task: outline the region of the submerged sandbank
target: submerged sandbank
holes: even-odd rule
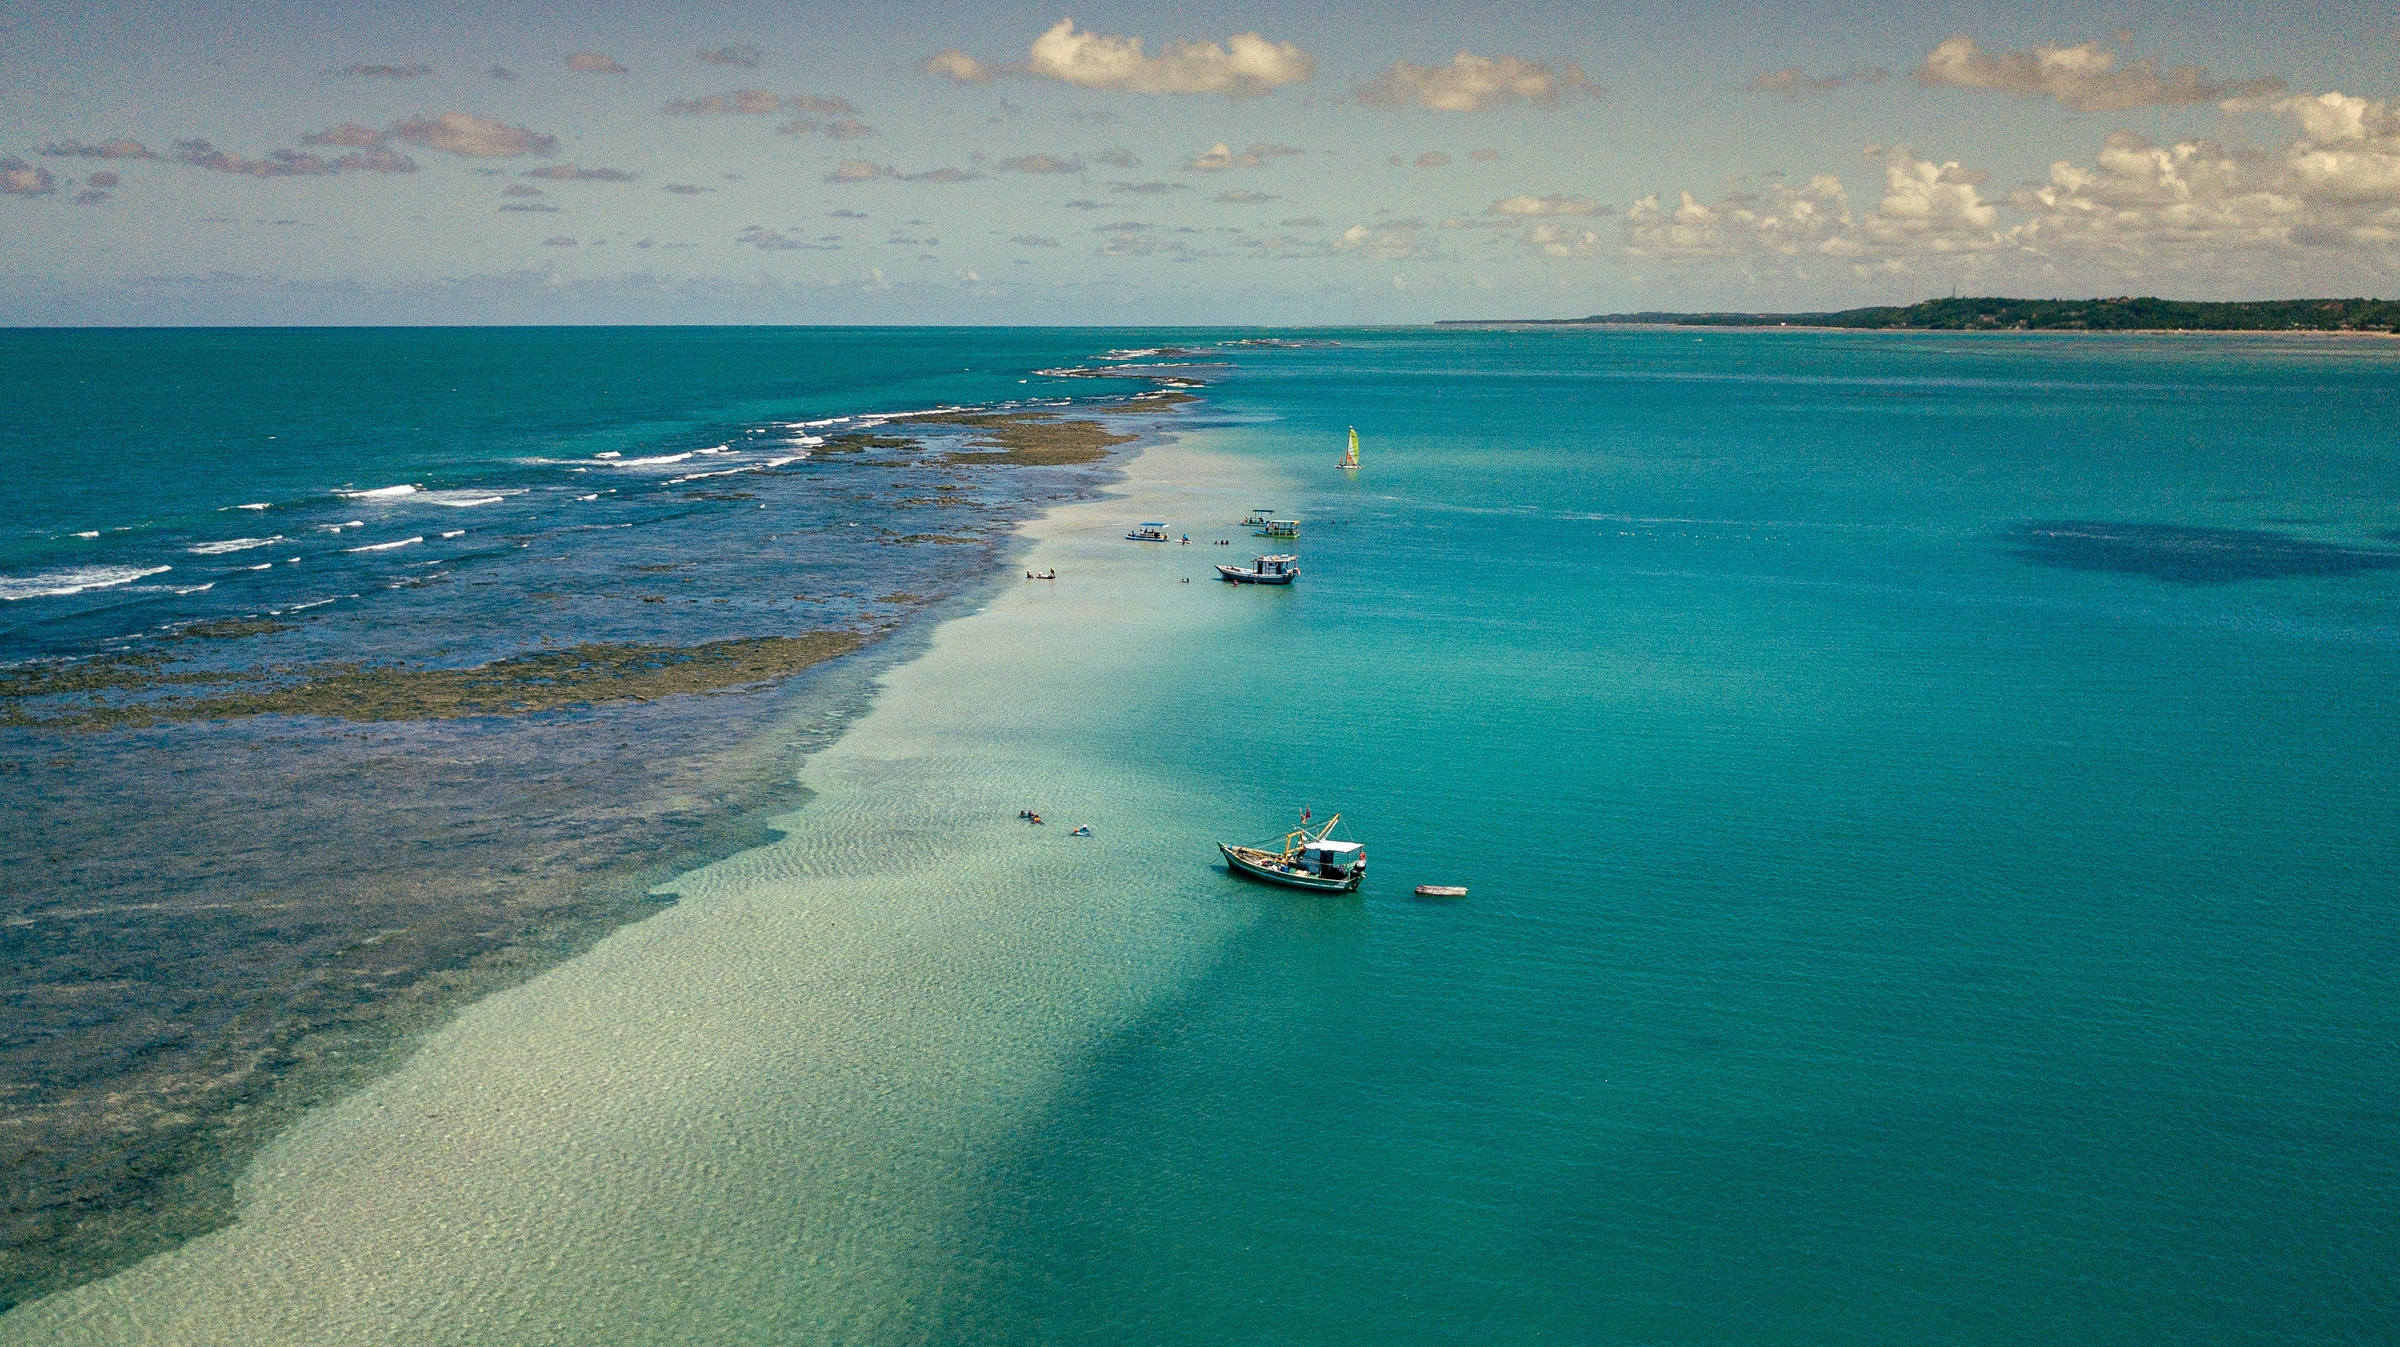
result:
[[[0,1316],[0,1338],[13,1342],[627,1341],[744,1342],[939,1336],[962,1271],[950,1218],[977,1194],[979,1156],[1052,1092],[1086,1044],[1211,958],[1241,910],[1192,898],[1189,885],[1209,868],[1161,836],[1185,786],[1096,742],[1082,727],[1125,706],[1143,668],[1207,633],[1219,588],[1185,583],[1214,559],[1204,549],[1132,547],[1120,538],[1129,517],[1235,518],[1267,484],[1246,464],[1171,445],[1130,460],[1121,498],[1067,505],[1026,528],[1027,562],[1061,579],[999,586],[986,609],[942,625],[922,658],[889,671],[873,709],[807,766],[808,806],[779,821],[787,836],[675,881],[682,903],[525,984],[472,1005],[395,1073],[308,1117],[265,1151],[243,1181],[242,1220],[119,1274]],[[1097,837],[1027,827],[1012,816],[1029,803],[1061,821],[1096,821]]]

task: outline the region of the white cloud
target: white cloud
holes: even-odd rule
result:
[[[32,196],[52,194],[55,190],[55,178],[49,171],[29,164],[14,156],[0,158],[0,195]]]
[[[1078,174],[1085,170],[1086,165],[1080,157],[1062,156],[1046,153],[1035,153],[1002,159],[997,166],[1002,170],[1031,175]]]
[[[2142,59],[2120,67],[2116,54],[2096,42],[2038,47],[2029,52],[1985,53],[1970,36],[1957,36],[1940,43],[1912,75],[1919,84],[2002,91],[2028,97],[2049,97],[2078,112],[2114,111],[2146,106],[2169,106],[2211,102],[2230,97],[2256,97],[2281,91],[2284,82],[2273,78],[2219,81],[2192,65],[2163,69],[2155,59]]]
[[[1166,43],[1157,57],[1146,56],[1140,37],[1118,37],[1078,31],[1071,19],[1062,19],[1031,44],[1025,73],[1080,87],[1154,94],[1223,94],[1230,98],[1259,96],[1312,77],[1316,59],[1295,44],[1271,42],[1255,31],[1230,37],[1223,43],[1184,41]]]
[[[1744,86],[1746,92],[1775,94],[1789,101],[1834,92],[1848,87],[1878,84],[1888,77],[1889,72],[1881,68],[1858,69],[1820,78],[1808,76],[1800,67],[1785,67],[1752,77]]]
[[[61,157],[94,158],[106,160],[154,160],[160,157],[138,141],[128,138],[118,138],[95,144],[88,144],[75,139],[45,144],[36,152],[44,156]]]
[[[385,133],[356,123],[344,123],[323,131],[308,133],[300,137],[302,144],[310,146],[326,146],[365,149],[379,149],[385,147],[387,140]]]
[[[992,68],[963,51],[953,48],[936,53],[921,60],[916,67],[922,72],[952,81],[957,84],[981,86],[991,84],[993,77]]]
[[[621,74],[628,73],[628,68],[612,57],[595,51],[587,50],[570,55],[564,61],[569,70],[581,73]]]
[[[1260,167],[1270,159],[1301,154],[1300,150],[1279,144],[1255,142],[1242,152],[1236,153],[1225,143],[1220,142],[1183,165],[1186,171],[1219,171],[1231,169]]]
[[[1555,194],[1537,197],[1529,194],[1521,194],[1493,202],[1484,213],[1523,217],[1544,216],[1593,216],[1609,214],[1609,207],[1587,196],[1576,194]]]
[[[825,182],[841,184],[857,183],[897,177],[896,171],[889,167],[862,160],[845,160],[840,163],[834,171],[825,177]]]
[[[670,100],[661,110],[668,115],[681,116],[766,115],[780,111],[785,104],[782,97],[770,91],[754,89],[744,89],[687,99],[681,98]]]
[[[1416,220],[1398,220],[1372,226],[1361,224],[1354,225],[1336,237],[1331,244],[1335,250],[1359,255],[1374,260],[1400,260],[1429,257],[1431,252],[1418,239],[1423,222]]]
[[[394,139],[465,157],[514,157],[526,154],[547,155],[556,152],[556,137],[492,119],[451,111],[435,117],[421,117],[392,126],[389,133]]]
[[[1572,60],[1554,64],[1511,56],[1485,58],[1461,50],[1448,65],[1420,66],[1402,59],[1353,92],[1358,101],[1372,106],[1414,107],[1453,112],[1477,112],[1524,102],[1545,110],[1558,108],[1569,93],[1598,96],[1599,90]]]

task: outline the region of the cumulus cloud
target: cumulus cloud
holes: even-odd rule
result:
[[[1848,87],[1878,84],[1887,78],[1890,72],[1881,68],[1863,68],[1820,78],[1808,76],[1800,67],[1785,67],[1755,76],[1743,86],[1746,92],[1774,94],[1788,101],[1834,92]]]
[[[1275,195],[1258,193],[1247,189],[1230,189],[1218,192],[1213,199],[1220,204],[1261,204],[1281,199]]]
[[[36,167],[15,156],[0,157],[0,195],[26,196],[49,195],[55,191],[55,178],[48,170]]]
[[[1098,162],[1113,167],[1130,170],[1140,167],[1142,161],[1127,147],[1114,147],[1099,152],[1093,156]]]
[[[264,179],[273,178],[328,176],[345,172],[368,172],[382,174],[410,174],[418,171],[418,165],[410,158],[387,149],[357,151],[330,159],[311,153],[289,150],[276,150],[263,159],[247,159],[218,149],[202,138],[176,141],[172,161],[217,172]]]
[[[1145,55],[1142,38],[1110,36],[1078,31],[1071,19],[1062,19],[1033,42],[1024,70],[1027,74],[1080,87],[1153,94],[1222,94],[1230,98],[1255,97],[1312,77],[1316,58],[1294,44],[1272,42],[1256,32],[1235,35],[1221,43],[1193,41],[1168,42],[1157,56]]]
[[[128,138],[118,138],[95,144],[88,144],[75,139],[45,144],[36,152],[44,156],[86,158],[109,160],[157,160],[160,156],[146,148],[141,142]]]
[[[547,156],[556,151],[557,137],[492,119],[459,112],[448,112],[435,117],[421,117],[392,126],[389,133],[393,139],[465,157],[488,158],[515,157],[528,154]]]
[[[688,196],[695,196],[716,190],[691,184],[668,184],[662,190],[674,194]]]
[[[1427,151],[1418,155],[1413,162],[1413,166],[1423,168],[1446,167],[1452,163],[1451,156],[1439,151]]]
[[[917,67],[921,72],[949,80],[955,84],[982,86],[992,83],[994,71],[989,65],[954,47],[938,52],[918,62]]]
[[[692,98],[671,99],[661,109],[666,115],[677,116],[767,115],[782,111],[785,99],[773,92],[755,89],[744,89]]]
[[[1519,238],[1523,248],[1541,257],[1555,259],[1587,259],[1608,255],[1613,249],[1598,231],[1578,226],[1553,223],[1545,223],[1528,228]]]
[[[627,67],[612,57],[595,51],[586,50],[568,56],[564,61],[569,70],[581,73],[616,74],[629,73]]]
[[[1048,153],[1034,153],[1000,160],[998,167],[1003,170],[1031,175],[1066,174],[1079,174],[1085,171],[1085,162],[1079,157],[1065,157]]]
[[[2187,105],[2234,97],[2251,98],[2280,92],[2284,86],[2280,79],[2216,80],[2197,67],[2183,66],[2163,69],[2155,59],[2142,59],[2120,66],[2116,54],[2097,42],[2042,46],[2027,52],[1987,53],[1970,37],[1958,35],[1939,44],[1912,76],[1922,86],[1949,86],[2006,92],[2033,98],[2048,97],[2078,112],[2118,111],[2137,107]]]
[[[1609,207],[1587,196],[1576,194],[1555,194],[1543,196],[1521,194],[1493,202],[1486,210],[1486,214],[1522,217],[1553,216],[1596,216],[1610,213]]]
[[[109,171],[100,171],[89,174],[86,181],[88,187],[103,189],[113,189],[120,185],[119,175]]]
[[[351,65],[333,73],[355,77],[403,80],[431,75],[435,72],[430,66],[420,63],[396,64],[360,64]]]
[[[1409,219],[1386,222],[1375,226],[1356,224],[1334,238],[1331,245],[1336,251],[1354,254],[1379,261],[1414,259],[1430,256],[1430,250],[1419,241],[1419,232],[1424,226],[1421,220]]]
[[[892,167],[863,160],[846,160],[841,162],[833,172],[826,175],[824,181],[835,184],[851,184],[876,181],[951,183],[975,180],[982,175],[948,167],[910,174],[902,174]]]
[[[848,140],[873,137],[878,133],[873,126],[856,119],[844,118],[831,123],[824,128],[824,133],[830,138],[838,140]]]
[[[1279,144],[1255,142],[1242,152],[1236,153],[1225,143],[1220,142],[1183,165],[1187,171],[1219,171],[1238,168],[1252,168],[1261,166],[1270,159],[1301,154],[1300,150]]]
[[[607,167],[585,168],[573,163],[539,167],[528,171],[523,176],[556,181],[583,181],[624,182],[633,180],[637,175],[621,170]]]
[[[1487,59],[1462,50],[1446,65],[1421,66],[1402,59],[1353,92],[1358,102],[1379,107],[1413,107],[1452,112],[1479,112],[1523,102],[1548,111],[1560,107],[1570,93],[1596,97],[1600,91],[1572,60],[1555,64],[1505,55]]]
[[[303,145],[315,147],[336,147],[366,149],[382,149],[388,144],[385,133],[359,124],[346,122],[326,130],[304,134],[300,139]]]
[[[736,44],[714,49],[701,49],[696,54],[696,58],[703,63],[722,66],[756,67],[761,64],[762,54],[757,47],[744,44]]]

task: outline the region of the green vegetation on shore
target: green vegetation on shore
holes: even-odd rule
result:
[[[1929,300],[1909,306],[1878,306],[1827,312],[1755,313],[1731,312],[1674,313],[1653,311],[1546,320],[1449,320],[1436,326],[1534,326],[1631,325],[1733,327],[1805,326],[1849,329],[2139,331],[2341,331],[2391,333],[2400,327],[2400,301],[2373,299],[2298,299],[2239,302],[2203,302],[2126,296],[2083,300],[1991,298],[1952,298]]]

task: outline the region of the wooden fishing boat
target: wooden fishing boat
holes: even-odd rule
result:
[[[1419,897],[1440,898],[1464,898],[1469,890],[1463,886],[1429,885],[1416,885],[1415,892]]]
[[[1297,579],[1300,573],[1295,555],[1258,555],[1250,568],[1219,564],[1215,567],[1225,581],[1241,584],[1289,585]]]
[[[1363,844],[1332,840],[1329,835],[1342,816],[1336,814],[1312,836],[1306,824],[1286,834],[1278,850],[1219,843],[1232,871],[1275,884],[1317,892],[1355,892],[1360,886],[1367,864]]]

